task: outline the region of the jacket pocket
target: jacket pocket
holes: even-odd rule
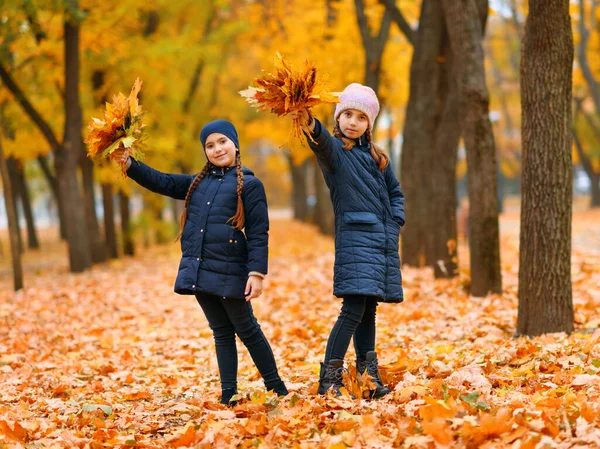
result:
[[[359,224],[363,225],[376,224],[378,221],[377,217],[374,213],[368,212],[344,212],[344,223],[349,224]]]

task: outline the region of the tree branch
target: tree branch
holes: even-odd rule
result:
[[[362,40],[365,47],[369,44],[371,36],[369,30],[368,21],[365,13],[363,0],[356,0],[354,1],[356,9],[357,19]]]
[[[61,146],[51,128],[29,101],[21,89],[17,85],[10,74],[5,69],[4,65],[0,61],[0,78],[6,87],[13,95],[27,114],[39,129],[46,139],[53,151],[58,150]]]
[[[386,10],[390,15],[392,20],[394,21],[409,43],[414,46],[416,38],[416,31],[412,29],[410,25],[405,18],[402,13],[396,5],[395,0],[380,0],[380,3],[385,6]]]

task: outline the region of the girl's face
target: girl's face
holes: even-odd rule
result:
[[[228,167],[234,165],[237,150],[234,143],[226,136],[220,133],[212,133],[207,138],[205,142],[205,151],[209,162],[218,167]]]
[[[362,136],[366,131],[369,125],[368,116],[364,113],[355,109],[346,109],[339,115],[339,128],[345,136],[351,139],[356,139]]]

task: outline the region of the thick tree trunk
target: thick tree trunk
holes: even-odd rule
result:
[[[23,274],[21,262],[21,256],[18,239],[18,225],[17,218],[14,212],[15,208],[8,171],[1,141],[0,142],[0,175],[2,182],[9,227],[9,235],[12,260],[13,276],[14,290],[17,291],[23,288]]]
[[[105,242],[102,238],[98,221],[95,204],[94,179],[94,166],[92,160],[86,156],[84,148],[82,149],[80,164],[82,175],[85,210],[85,220],[87,228],[90,251],[93,263],[101,263],[105,261],[107,250]]]
[[[119,194],[120,213],[123,253],[125,255],[134,255],[134,245],[130,221],[129,196],[122,191],[120,191]]]
[[[66,16],[64,25],[65,47],[65,123],[64,142],[55,152],[55,164],[61,201],[64,205],[64,217],[66,221],[66,225],[70,265],[71,272],[81,272],[91,266],[91,258],[87,236],[83,200],[78,182],[77,169],[80,155],[82,151],[81,129],[82,125],[79,97],[79,26],[70,18]],[[76,2],[71,2],[73,7],[77,7]]]
[[[569,13],[569,0],[530,0],[522,52],[521,75],[522,119],[523,126],[521,228],[520,239],[518,333],[531,336],[549,332],[571,332],[574,327],[574,315],[572,299],[571,268],[572,167],[571,147],[573,38]]]
[[[292,181],[292,188],[291,197],[293,208],[294,219],[306,222],[308,218],[307,187],[307,179],[309,163],[309,159],[295,166],[292,156],[288,154],[288,159]]]
[[[485,80],[482,18],[480,5],[474,0],[441,0],[452,49],[455,59],[460,99],[460,117],[461,129],[467,152],[469,203],[469,228],[471,283],[471,294],[475,296],[484,296],[489,293],[501,293],[502,289],[500,262],[499,239],[496,152],[491,123],[489,119],[489,95]]]
[[[102,185],[103,206],[104,212],[104,229],[106,244],[107,254],[110,259],[114,259],[118,258],[118,249],[114,215],[114,206],[112,185],[104,182]]]
[[[436,232],[433,228],[432,178],[430,172],[434,159],[435,137],[439,119],[440,107],[445,101],[439,97],[438,87],[443,68],[443,54],[444,20],[438,0],[423,0],[410,73],[410,91],[403,134],[404,138],[401,157],[401,178],[403,191],[406,197],[405,210],[408,224],[403,228],[402,245],[402,259],[405,264],[416,266],[435,263],[433,252],[433,236]]]
[[[431,230],[433,238],[432,249],[434,260],[433,266],[435,278],[450,278],[458,275],[458,271],[457,201],[456,165],[457,161],[457,150],[460,137],[460,125],[459,116],[457,112],[459,107],[459,93],[453,56],[445,33],[445,57],[446,63],[440,75],[440,98],[445,99],[440,105],[442,109],[435,137],[435,156],[433,161],[431,178],[435,181],[431,183],[432,205],[435,212],[435,225]]]

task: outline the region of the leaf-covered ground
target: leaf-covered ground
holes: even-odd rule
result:
[[[267,394],[244,346],[238,342],[240,358],[239,385],[243,398],[234,409],[218,405],[219,387],[212,335],[196,299],[171,292],[179,256],[177,244],[151,248],[135,257],[101,265],[81,275],[68,275],[62,253],[52,264],[35,263],[45,255],[27,256],[27,290],[12,295],[10,276],[3,270],[0,287],[0,439],[8,447],[202,447],[296,447],[300,448],[391,447],[422,448],[460,447],[507,448],[584,448],[600,446],[600,258],[600,212],[576,213],[574,224],[573,278],[576,330],[572,335],[554,334],[532,339],[513,339],[517,314],[518,216],[507,213],[501,218],[504,295],[473,299],[467,295],[468,269],[455,281],[434,281],[430,270],[403,269],[406,301],[399,305],[382,305],[378,310],[378,352],[384,380],[394,392],[380,401],[315,396],[318,372],[328,334],[341,303],[330,295],[334,244],[311,227],[285,220],[272,221],[270,272],[263,296],[254,302],[255,311],[272,347],[291,394],[282,400]],[[362,385],[350,371],[348,389],[359,397]],[[354,356],[351,348],[346,359],[352,367]],[[467,260],[466,250],[461,249],[461,261]]]

